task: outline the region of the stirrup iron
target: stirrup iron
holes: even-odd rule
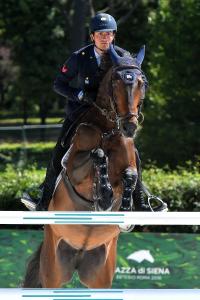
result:
[[[140,181],[143,192],[146,194],[148,203],[150,210],[150,211],[155,212],[167,212],[168,210],[167,202],[166,204],[163,200],[156,196],[151,194],[143,183]],[[154,207],[152,205],[152,201],[156,202],[158,205]]]
[[[28,193],[24,192],[21,198],[21,201],[25,206],[28,210],[32,211],[36,211],[36,203],[32,201],[32,200]]]
[[[148,195],[148,200],[147,198],[148,204],[149,206],[151,211],[154,212],[166,212],[168,211],[168,207],[166,203],[161,199],[158,197],[154,195]],[[154,207],[152,207],[152,203],[153,199],[157,204],[158,202],[158,205]]]

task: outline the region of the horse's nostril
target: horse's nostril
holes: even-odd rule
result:
[[[132,123],[125,123],[123,127],[124,127],[125,130],[132,130],[136,129],[136,124]]]
[[[127,122],[122,125],[123,130],[126,135],[130,136],[134,135],[135,130],[137,129],[137,125],[134,123]]]
[[[123,124],[123,130],[126,131],[127,129],[126,124]]]

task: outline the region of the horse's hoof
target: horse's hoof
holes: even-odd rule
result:
[[[103,150],[100,148],[97,149],[92,151],[91,153],[91,157],[95,160],[97,160],[97,161],[102,159],[102,157],[103,159],[105,155]]]
[[[98,203],[96,207],[97,208],[96,211],[112,211],[113,205],[113,203],[110,203],[109,207],[108,205],[104,206],[106,205],[101,205],[101,203]]]
[[[128,225],[122,224],[120,224],[119,227],[120,231],[126,233],[126,232],[130,232],[134,229],[135,225],[131,224],[126,224]]]
[[[126,211],[131,211],[131,206],[129,205],[130,206],[125,206],[121,205],[120,210],[121,211],[128,212]]]
[[[131,204],[132,202],[130,198],[126,197],[125,196],[122,200],[121,207],[120,206],[120,211],[131,211],[132,209],[132,205]]]

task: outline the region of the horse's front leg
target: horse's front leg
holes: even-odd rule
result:
[[[45,225],[44,232],[44,239],[41,251],[40,260],[40,280],[43,288],[57,288],[61,287],[63,281],[62,270],[57,254],[57,251],[58,241],[54,234],[50,225]]]
[[[121,192],[118,194],[116,193],[118,199],[121,199],[121,210],[126,211],[131,210],[133,203],[132,194],[135,189],[138,175],[137,172],[136,160],[134,142],[132,138],[127,138],[119,134],[114,136],[104,141],[104,148],[109,155],[109,176],[111,183],[114,188],[114,192],[119,191]],[[118,191],[116,188],[114,187],[118,187]]]
[[[125,211],[130,211],[132,210],[133,202],[132,194],[135,189],[137,181],[138,175],[136,169],[134,169],[130,167],[129,167],[124,171],[123,176],[123,189],[122,198],[122,202],[120,210]]]
[[[94,183],[94,191],[95,195],[94,196],[96,199],[99,211],[100,210],[108,210],[112,208],[113,200],[113,190],[109,180],[108,173],[108,162],[107,158],[104,153],[104,151],[100,148],[94,151],[93,151],[91,155],[94,161],[95,168],[96,172],[96,179]]]
[[[74,137],[72,141],[72,145],[69,153],[66,168],[67,166],[67,172],[71,182],[74,186],[78,192],[86,198],[96,200],[97,208],[99,210],[107,210],[112,207],[113,199],[113,193],[111,185],[108,178],[108,168],[107,159],[105,155],[103,150],[99,147],[101,143],[102,139],[102,132],[96,127],[89,124],[81,124],[78,128]]]

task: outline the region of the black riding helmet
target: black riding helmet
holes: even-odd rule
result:
[[[96,31],[100,32],[102,31],[106,32],[107,31],[117,31],[117,25],[115,20],[111,15],[104,13],[98,13],[98,14],[94,16],[91,20],[90,27],[90,32],[93,33]]]

